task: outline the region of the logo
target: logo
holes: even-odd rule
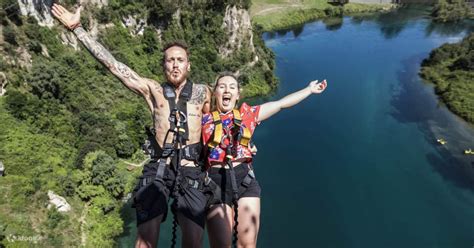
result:
[[[42,236],[38,235],[32,236],[28,236],[11,234],[5,237],[8,242],[27,242],[36,244],[43,239],[44,239]]]

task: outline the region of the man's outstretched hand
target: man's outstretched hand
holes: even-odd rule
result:
[[[80,12],[82,8],[83,7],[79,7],[74,14],[65,9],[64,7],[58,4],[53,4],[51,11],[56,18],[69,29],[72,30],[79,26],[80,24]]]
[[[321,82],[317,82],[319,81],[317,80],[310,82],[309,87],[312,93],[317,94],[321,93],[326,89],[327,85],[326,79]]]

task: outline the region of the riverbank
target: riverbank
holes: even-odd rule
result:
[[[428,58],[423,61],[420,75],[426,80],[435,85],[435,92],[443,103],[453,112],[470,123],[474,125],[474,84],[471,82],[474,77],[474,55],[473,51],[474,43],[474,34],[471,33],[460,42],[455,44],[445,44],[440,47],[433,50]]]
[[[297,2],[289,1],[274,3],[276,1],[260,0],[254,1],[250,11],[253,23],[262,27],[263,31],[272,31],[286,29],[306,23],[317,19],[321,19],[333,17],[341,17],[344,15],[351,15],[363,13],[378,12],[382,12],[389,11],[397,6],[393,4],[372,4],[350,3],[346,4],[342,7],[332,5],[323,0]]]

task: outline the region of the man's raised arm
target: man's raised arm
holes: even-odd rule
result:
[[[74,15],[62,6],[57,4],[53,4],[52,11],[53,15],[69,29],[73,31],[77,37],[89,51],[117,77],[121,80],[124,85],[136,93],[144,96],[148,100],[150,95],[149,84],[150,80],[142,78],[134,71],[124,64],[118,61],[112,56],[110,52],[88,34],[85,29],[80,26],[80,12],[81,8],[80,6]]]

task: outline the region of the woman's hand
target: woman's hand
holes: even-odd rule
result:
[[[58,4],[53,4],[52,8],[52,12],[55,17],[64,25],[69,29],[72,30],[79,26],[80,26],[80,12],[82,8],[83,7],[79,7],[74,14],[65,9],[64,7]]]
[[[326,89],[327,85],[327,84],[326,80],[321,81],[323,82],[318,82],[318,80],[314,80],[316,81],[311,81],[309,85],[308,86],[310,89],[312,93],[317,94],[321,93]]]

